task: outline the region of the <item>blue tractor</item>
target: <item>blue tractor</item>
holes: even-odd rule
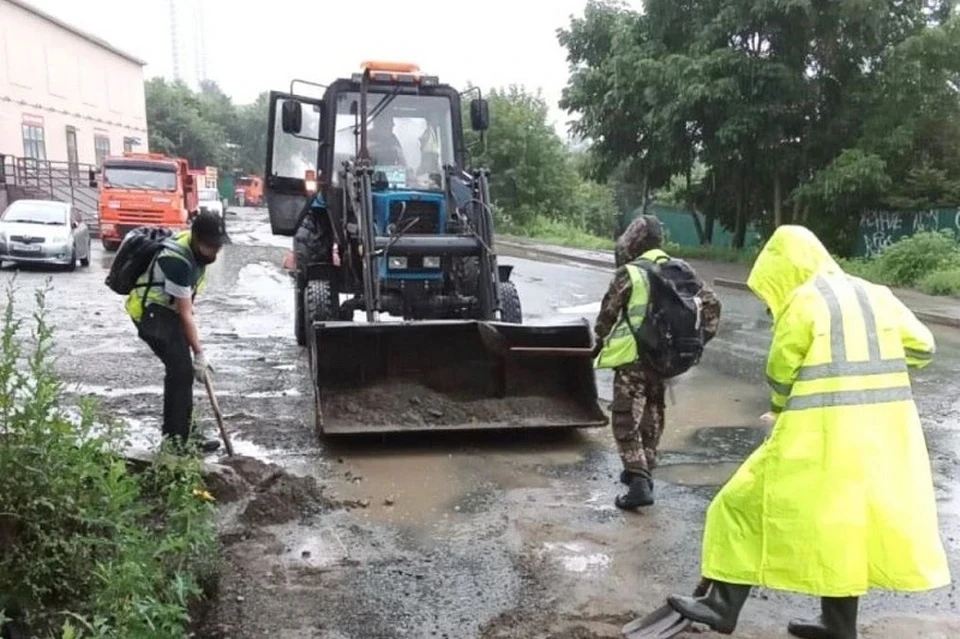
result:
[[[493,249],[493,218],[486,169],[466,170],[468,150],[463,130],[460,93],[409,64],[364,63],[361,73],[335,81],[315,97],[291,92],[270,94],[265,190],[273,234],[293,236],[295,263],[296,339],[307,350],[316,393],[317,429],[324,435],[398,431],[503,428],[522,426],[584,427],[607,423],[598,405],[592,359],[593,337],[586,320],[531,326],[522,324],[521,302],[508,265],[499,265]],[[489,121],[487,102],[478,96],[469,103],[469,119],[481,142]]]

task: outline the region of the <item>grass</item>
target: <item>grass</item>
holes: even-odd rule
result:
[[[24,322],[14,314],[14,288],[10,285],[0,333],[0,490],[0,626],[4,617],[30,626],[31,636],[64,639],[165,639],[188,636],[189,606],[202,598],[202,584],[212,580],[217,570],[217,542],[212,499],[204,488],[199,457],[173,455],[164,449],[142,474],[130,473],[121,452],[126,442],[127,425],[105,418],[93,403],[67,407],[63,384],[52,367],[53,332],[45,320],[45,291],[37,291],[31,332],[24,336]]]

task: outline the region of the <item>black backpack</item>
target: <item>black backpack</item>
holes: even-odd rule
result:
[[[649,285],[649,303],[643,322],[638,326],[629,326],[637,342],[642,361],[665,380],[680,375],[699,363],[705,344],[705,337],[701,319],[699,294],[702,289],[702,283],[690,265],[684,260],[672,257],[655,261],[640,259],[633,263],[647,273]]]
[[[125,296],[138,287],[137,281],[152,265],[154,259],[174,233],[168,228],[143,226],[130,231],[124,238],[118,250],[105,281],[106,285],[114,292]],[[149,284],[139,286],[149,286]]]

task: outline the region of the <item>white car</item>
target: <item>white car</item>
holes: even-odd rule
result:
[[[78,260],[83,267],[89,266],[91,257],[91,234],[80,212],[70,204],[58,201],[25,199],[12,202],[0,216],[0,262],[54,264],[74,271]]]
[[[215,189],[201,189],[199,192],[199,208],[201,212],[206,211],[216,212],[222,219],[224,216],[224,207],[219,195],[219,192]]]

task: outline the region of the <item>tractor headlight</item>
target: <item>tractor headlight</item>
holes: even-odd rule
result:
[[[423,264],[424,268],[431,269],[439,269],[441,265],[441,257],[423,257]]]
[[[388,257],[388,268],[392,270],[401,270],[407,268],[407,257]]]

